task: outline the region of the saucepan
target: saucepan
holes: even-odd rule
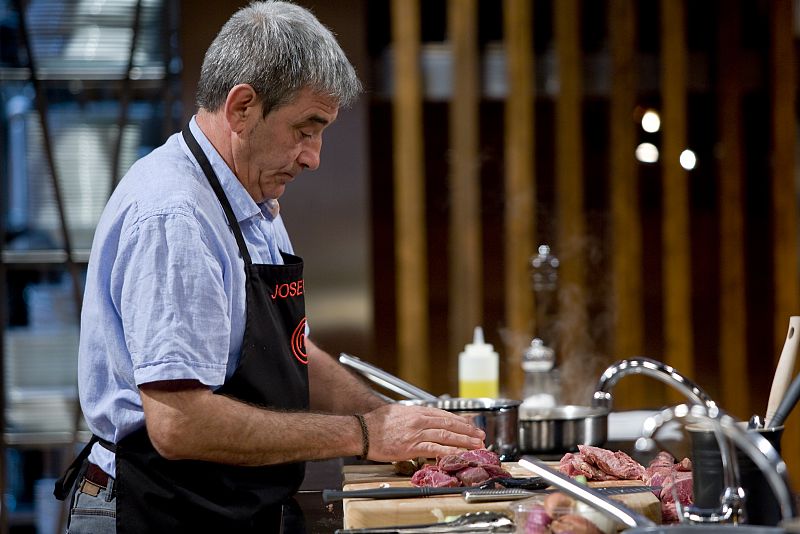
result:
[[[521,407],[519,415],[519,442],[522,453],[527,454],[561,453],[577,450],[577,445],[602,445],[607,439],[609,410],[607,408],[576,405],[560,405],[555,407],[537,408]]]
[[[400,403],[434,407],[460,415],[486,432],[485,443],[487,448],[497,453],[502,461],[515,461],[520,455],[518,436],[519,407],[522,401],[503,398],[460,398],[438,397],[351,355],[342,352],[339,357],[340,362],[356,371],[372,382],[386,389],[405,397]]]

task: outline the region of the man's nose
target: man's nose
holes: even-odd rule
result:
[[[312,171],[318,169],[320,162],[320,147],[311,148],[307,147],[301,151],[298,157],[298,163],[304,168]]]

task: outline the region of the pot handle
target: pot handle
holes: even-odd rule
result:
[[[340,363],[351,368],[359,373],[372,382],[390,391],[392,391],[409,399],[419,399],[425,401],[436,401],[440,399],[432,394],[409,383],[387,372],[352,355],[345,353],[340,353],[339,359]]]

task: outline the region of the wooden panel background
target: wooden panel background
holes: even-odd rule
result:
[[[480,77],[477,35],[478,25],[477,0],[448,0],[448,34],[453,46],[453,94],[449,128],[451,139],[451,171],[450,180],[451,194],[449,259],[450,265],[449,295],[451,312],[449,317],[450,339],[448,355],[455,364],[458,352],[472,338],[474,326],[483,325],[482,260],[482,229],[480,217],[476,216],[480,211],[479,117]]]
[[[534,62],[531,26],[532,15],[531,4],[526,0],[505,0],[503,26],[507,36],[505,50],[508,63],[507,71],[509,92],[505,105],[505,168],[504,230],[505,248],[504,253],[506,338],[504,347],[506,356],[505,371],[507,395],[519,398],[522,386],[522,375],[520,371],[520,356],[533,330],[533,295],[529,288],[528,262],[533,250],[533,236],[535,232],[535,193],[534,144]]]
[[[396,345],[390,335],[377,341],[379,354],[396,354],[396,367],[403,377],[438,393],[456,394],[456,355],[475,322],[482,322],[488,339],[502,352],[503,393],[516,398],[522,394],[521,353],[537,330],[529,261],[538,244],[549,243],[560,260],[557,353],[565,384],[564,401],[586,403],[600,369],[619,359],[640,354],[665,361],[704,387],[727,411],[742,419],[762,412],[790,315],[800,315],[797,232],[795,35],[791,0],[715,2],[608,0],[603,2],[507,0],[503,2],[391,0],[391,17],[408,16],[407,22],[392,21],[396,67],[393,94],[373,97],[373,135],[392,125],[392,145],[374,135],[373,158],[393,158],[396,193],[413,183],[421,210],[414,212],[395,198],[393,222],[417,240],[410,254],[397,242],[395,263],[375,270],[376,280],[389,275],[398,279],[395,311],[376,310],[377,315],[397,318]],[[685,399],[646,376],[622,380],[614,397],[619,408],[657,407]],[[451,95],[430,99],[425,92],[424,45],[432,42],[451,46]],[[491,56],[499,42],[503,57],[505,95],[486,94]],[[637,162],[634,149],[643,141],[653,142],[660,152],[656,163]],[[800,451],[797,414],[790,418],[783,445],[785,451]],[[655,134],[643,132],[639,122],[645,109],[661,113],[661,129]],[[423,317],[434,323],[442,312],[449,332],[425,331]],[[679,157],[689,147],[697,154],[697,167],[686,170]],[[424,259],[448,249],[446,270]],[[800,461],[787,457],[794,482],[800,484]],[[423,290],[447,286],[445,303]],[[448,196],[422,198],[420,179],[427,190]],[[429,170],[445,168],[448,186],[440,187],[441,174]],[[445,221],[449,231],[440,232],[431,221]],[[426,298],[429,307],[407,307]]]
[[[392,0],[392,32],[395,48],[395,64],[396,96],[393,102],[395,152],[400,156],[394,159],[395,171],[394,185],[396,226],[395,239],[395,250],[397,265],[397,333],[400,375],[422,388],[429,388],[430,365],[428,357],[428,317],[426,305],[428,296],[426,240],[423,134],[422,125],[422,79],[418,64],[420,48],[419,4],[406,0]]]

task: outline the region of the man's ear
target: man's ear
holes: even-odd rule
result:
[[[233,87],[228,94],[224,106],[224,115],[232,132],[241,133],[244,131],[247,121],[255,114],[261,114],[261,107],[256,91],[248,84],[240,84]]]

